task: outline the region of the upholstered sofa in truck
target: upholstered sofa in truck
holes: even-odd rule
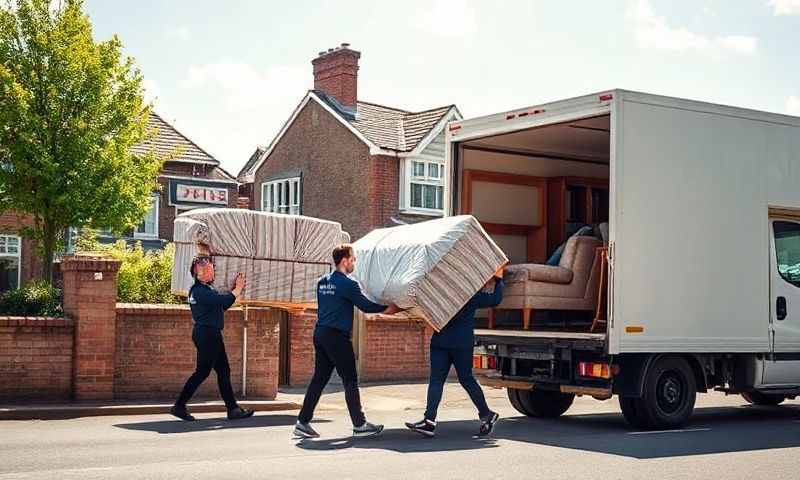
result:
[[[496,309],[515,310],[522,310],[524,328],[529,329],[531,313],[534,309],[587,311],[596,310],[601,258],[599,248],[603,246],[603,242],[593,237],[583,236],[573,236],[568,240],[558,266],[553,266],[538,264],[520,264],[506,267],[504,277],[506,285],[503,301]],[[494,316],[490,314],[490,323]]]

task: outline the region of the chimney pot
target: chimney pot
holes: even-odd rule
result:
[[[348,43],[342,43],[341,46],[343,48],[347,48],[351,45]]]

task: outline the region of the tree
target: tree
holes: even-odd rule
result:
[[[21,234],[36,240],[44,262],[43,278],[52,280],[52,261],[68,227],[104,228],[120,233],[136,226],[147,213],[150,195],[158,188],[157,177],[163,161],[154,152],[136,153],[131,148],[145,141],[152,133],[146,128],[151,106],[143,98],[142,76],[131,57],[123,58],[121,41],[115,36],[106,41],[94,42],[90,19],[83,11],[83,0],[0,0],[0,50],[0,211],[11,209],[32,215],[35,226],[21,230]]]

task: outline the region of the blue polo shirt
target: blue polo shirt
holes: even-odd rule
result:
[[[352,330],[353,316],[353,306],[366,313],[379,313],[384,311],[388,306],[375,303],[366,298],[363,294],[358,283],[337,270],[320,278],[317,285],[318,317],[317,326],[333,328],[350,334]]]
[[[442,330],[433,334],[431,340],[431,347],[459,349],[472,349],[474,345],[475,313],[477,309],[495,307],[502,301],[504,283],[502,279],[497,279],[493,292],[489,293],[482,290],[472,297],[468,302]]]
[[[232,293],[225,293],[219,292],[208,285],[198,281],[190,288],[188,299],[194,325],[213,328],[219,330],[224,329],[224,312],[232,306],[236,299]]]

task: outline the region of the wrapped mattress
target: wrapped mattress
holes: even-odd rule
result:
[[[486,233],[476,219],[469,215],[442,218],[415,224],[375,230],[356,242],[354,247],[357,258],[354,278],[359,281],[366,296],[372,300],[383,304],[394,303],[403,308],[409,309],[408,315],[422,317],[438,332],[509,259]]]
[[[171,290],[176,295],[186,296],[193,281],[189,273],[189,267],[198,250],[198,244],[205,244],[214,259],[216,275],[215,284],[222,290],[230,289],[237,273],[242,272],[246,278],[246,285],[239,302],[252,304],[313,306],[316,302],[316,280],[332,270],[331,252],[338,244],[349,241],[349,235],[342,231],[339,223],[301,216],[268,213],[241,209],[209,208],[189,211],[178,216],[174,222],[174,241],[176,249],[173,267]]]

